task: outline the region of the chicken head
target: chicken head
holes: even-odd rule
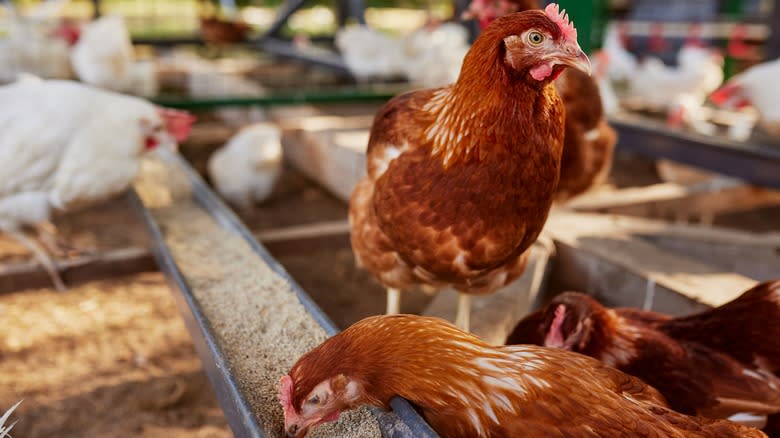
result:
[[[589,60],[578,44],[576,30],[564,10],[560,11],[557,4],[550,4],[544,11],[547,20],[536,20],[530,28],[526,29],[519,34],[506,36],[503,40],[506,51],[505,58],[506,63],[518,72],[527,70],[535,81],[555,80],[566,67],[573,67],[590,75],[591,65]],[[503,18],[485,32],[490,32],[492,27],[501,26]],[[507,16],[510,21],[514,14]]]
[[[185,140],[189,135],[192,125],[196,118],[188,112],[158,107],[157,112],[158,120],[141,119],[140,124],[141,131],[144,139],[144,146],[145,150],[150,150],[162,145],[167,145],[174,149],[175,145]]]
[[[569,350],[580,351],[586,347],[590,339],[593,328],[593,315],[603,309],[601,305],[590,297],[584,294],[572,292],[566,292],[556,297],[549,308],[556,310],[545,316],[542,326],[544,346]]]
[[[342,374],[338,374],[319,383],[300,401],[298,406],[295,405],[295,385],[292,377],[288,375],[281,377],[279,384],[279,399],[284,411],[284,425],[285,433],[288,438],[296,438],[305,437],[310,429],[320,424],[338,420],[342,411],[353,407],[360,396],[359,383],[350,380]]]

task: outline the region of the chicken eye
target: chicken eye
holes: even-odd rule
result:
[[[307,403],[312,404],[317,404],[321,401],[320,400],[319,396],[316,395],[307,400]]]
[[[528,34],[528,40],[531,44],[536,45],[537,45],[541,44],[544,40],[544,35],[541,33],[537,31],[533,31]]]

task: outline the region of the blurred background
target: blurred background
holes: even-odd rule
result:
[[[357,180],[365,173],[365,151],[373,115],[389,98],[409,90],[452,84],[480,27],[467,0],[0,0],[0,85],[39,78],[73,80],[193,113],[197,118],[189,138],[178,146],[176,166],[199,189],[226,202],[203,209],[223,225],[229,211],[340,328],[385,309],[385,291],[367,272],[355,266],[346,218],[348,199]],[[566,215],[549,228],[557,253],[544,255],[536,294],[511,315],[514,320],[552,295],[569,289],[582,290],[609,304],[639,306],[678,315],[721,304],[754,283],[780,277],[780,17],[780,0],[559,0],[577,27],[580,45],[589,54],[604,113],[618,138],[613,161],[606,162],[603,179],[559,205]],[[20,400],[13,437],[145,436],[230,437],[240,419],[219,409],[234,400],[224,394],[214,363],[223,353],[203,346],[197,329],[230,325],[193,316],[187,283],[154,263],[165,243],[160,231],[188,222],[186,216],[155,230],[150,207],[131,194],[87,208],[53,214],[56,237],[47,247],[69,291],[60,294],[28,248],[0,232],[0,414]],[[403,311],[428,314],[435,298],[418,290],[404,295]],[[501,8],[507,1],[476,0]],[[171,290],[189,327],[182,324]]]

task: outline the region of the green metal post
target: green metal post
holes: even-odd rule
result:
[[[603,40],[603,34],[606,24],[606,17],[608,9],[608,0],[558,0],[558,3],[562,9],[565,9],[577,29],[579,44],[586,53],[590,53],[600,47]]]
[[[724,5],[724,13],[729,19],[736,20],[740,20],[743,15],[743,4],[742,0],[727,0]],[[724,57],[724,79],[728,79],[734,75],[739,71],[739,61],[727,53]],[[727,40],[723,48],[725,49],[728,43],[728,38]]]

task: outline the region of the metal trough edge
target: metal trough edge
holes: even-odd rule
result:
[[[673,131],[638,119],[619,117],[611,117],[609,122],[618,133],[618,148],[639,153],[648,157],[669,159],[685,164],[736,177],[758,185],[780,189],[780,150],[774,145],[752,141],[741,143],[722,138],[715,138],[688,132]]]
[[[153,239],[153,253],[158,265],[165,276],[173,292],[178,309],[193,340],[194,345],[233,433],[238,438],[248,437],[257,438],[264,437],[262,429],[229,370],[228,363],[217,343],[213,331],[192,294],[190,288],[166,244],[162,231],[135,191],[130,191],[129,197],[131,204],[142,218]],[[233,212],[211,190],[196,171],[179,154],[167,154],[163,158],[179,167],[187,176],[192,188],[193,199],[201,207],[223,228],[240,235],[275,273],[281,276],[292,288],[305,308],[330,337],[339,332],[337,327],[302,288],[254,237]],[[439,437],[406,400],[396,397],[391,401],[391,413],[376,409],[371,409],[377,418],[383,438],[435,438]]]

